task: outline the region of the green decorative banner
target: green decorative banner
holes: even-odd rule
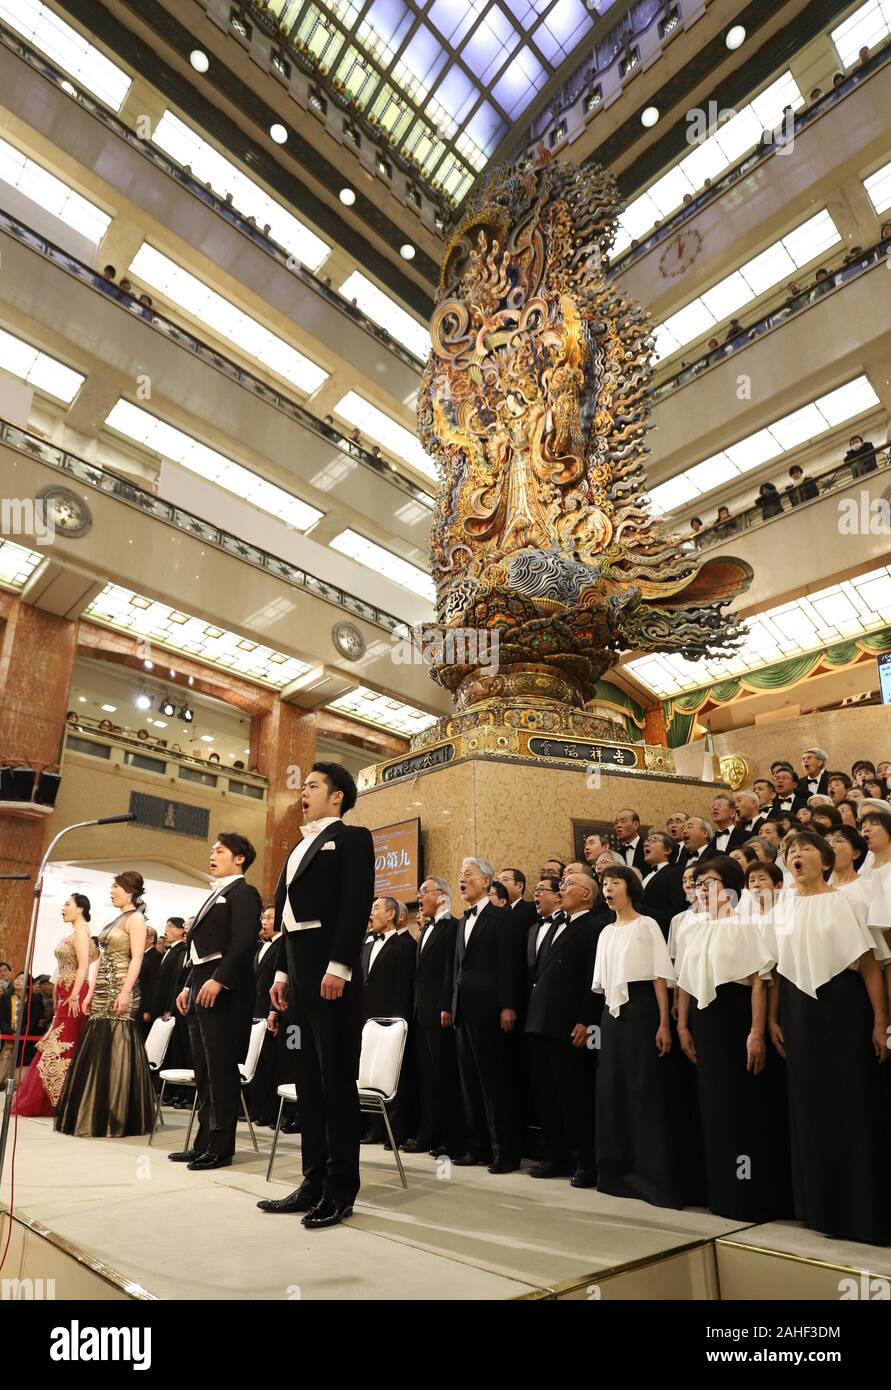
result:
[[[864,653],[877,655],[891,650],[891,628],[886,627],[870,634],[805,654],[688,692],[664,700],[662,706],[666,724],[669,747],[679,747],[689,742],[697,714],[708,705],[723,705],[732,702],[741,692],[758,693],[790,689],[821,669],[838,669],[857,663]]]

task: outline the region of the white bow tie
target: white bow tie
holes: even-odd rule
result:
[[[308,839],[314,838],[324,828],[320,822],[310,822],[300,826],[300,832],[303,838]]]

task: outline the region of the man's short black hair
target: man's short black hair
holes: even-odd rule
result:
[[[508,868],[501,871],[512,873],[515,883],[519,885],[522,893],[524,893],[526,888],[526,876],[519,868]]]
[[[340,790],[343,794],[341,809],[342,816],[346,814],[356,805],[358,791],[355,780],[347,769],[341,764],[334,762],[323,762],[319,761],[312,765],[309,772],[319,772],[325,777],[331,791]]]
[[[216,834],[216,840],[225,847],[235,856],[244,856],[242,871],[246,874],[256,858],[256,851],[251,842],[244,836],[236,832],[224,832]]]
[[[167,925],[172,925],[178,929],[184,930],[185,923],[184,918],[177,916],[172,916],[167,919]]]

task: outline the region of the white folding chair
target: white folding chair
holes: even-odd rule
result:
[[[358,1083],[360,1106],[363,1111],[382,1115],[403,1188],[408,1186],[398,1147],[393,1134],[387,1107],[395,1098],[399,1082],[407,1037],[407,1021],[402,1018],[371,1018],[363,1027]]]
[[[241,1100],[244,1114],[248,1124],[254,1150],[260,1152],[245,1101],[244,1088],[253,1078],[259,1057],[266,1028],[266,1019],[252,1021],[247,1053],[244,1062],[239,1064],[239,1069],[241,1084]],[[153,1129],[148,1141],[151,1146],[156,1131],[165,1087],[168,1082],[174,1086],[192,1087],[195,1091],[185,1143],[186,1150],[190,1147],[191,1136],[197,1107],[197,1092],[194,1068],[160,1070],[158,1074],[163,1082],[158,1101]]]
[[[267,1169],[266,1180],[269,1181],[279,1135],[284,1103],[289,1102],[294,1103],[297,1099],[297,1092],[295,1083],[285,1083],[277,1087],[279,1102],[277,1118]]]
[[[153,1076],[159,1073],[169,1046],[175,1022],[173,1018],[166,1020],[159,1017],[153,1021],[148,1035],[145,1041],[145,1048],[149,1069]],[[157,1109],[155,1127],[159,1118],[163,1126],[164,1122],[159,1108]]]

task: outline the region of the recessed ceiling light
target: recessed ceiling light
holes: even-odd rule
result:
[[[657,123],[660,118],[660,113],[657,107],[651,105],[645,108],[641,116],[641,121],[645,128],[651,128]]]
[[[733,26],[729,29],[725,38],[725,42],[728,49],[733,51],[741,47],[746,38],[746,30],[743,25],[739,24]]]
[[[152,703],[151,698],[145,690],[141,690],[135,697],[135,702],[136,708],[143,710],[147,710],[151,708]]]
[[[202,50],[196,48],[191,51],[189,56],[192,67],[200,73],[206,73],[209,67],[209,59],[207,54]]]
[[[414,259],[416,252],[415,247],[410,243],[405,242],[400,248],[400,254],[403,259],[410,260]]]
[[[86,697],[82,696],[78,697],[79,702],[83,703],[86,702]]]
[[[339,198],[342,203],[347,206],[353,206],[356,200],[356,192],[351,188],[345,187],[340,190]]]
[[[117,707],[113,705],[109,704],[103,704],[100,709],[105,712],[110,713],[116,712]]]
[[[280,122],[274,122],[269,129],[269,134],[273,141],[280,145],[285,143],[288,138],[288,132],[286,127]]]
[[[146,659],[144,662],[144,668],[148,670],[153,670],[153,661]]]
[[[200,740],[210,743],[214,742],[214,736],[206,735],[202,735]]]
[[[154,722],[155,727],[159,728],[163,728],[167,727],[167,722],[163,720],[155,719]]]

